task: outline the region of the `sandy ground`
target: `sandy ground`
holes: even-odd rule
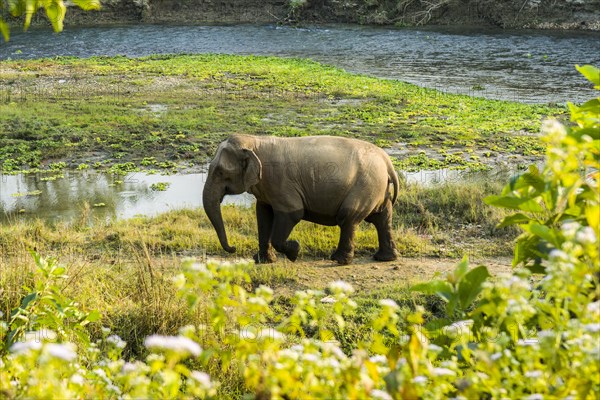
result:
[[[442,278],[445,273],[453,270],[460,259],[425,258],[402,258],[393,262],[374,262],[369,256],[354,259],[353,265],[340,266],[328,260],[300,261],[293,263],[281,260],[278,264],[284,264],[295,270],[299,288],[325,288],[330,281],[343,280],[353,285],[356,290],[371,290],[375,288],[395,284],[409,284],[433,278],[438,273]],[[491,274],[495,276],[501,273],[511,271],[511,258],[495,258],[493,259],[475,259],[470,262],[471,267],[486,265]]]

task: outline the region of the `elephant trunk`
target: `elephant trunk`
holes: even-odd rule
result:
[[[227,236],[225,230],[220,205],[223,195],[213,188],[211,188],[208,181],[203,191],[203,205],[206,213],[216,232],[221,245],[225,251],[232,253],[236,252],[236,248],[228,244]]]

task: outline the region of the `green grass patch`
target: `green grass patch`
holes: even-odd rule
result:
[[[477,152],[493,151],[500,154],[537,155],[543,148],[537,137],[542,117],[562,114],[565,110],[557,107],[529,105],[446,94],[404,83],[352,74],[308,60],[247,56],[209,55],[163,55],[132,59],[123,57],[63,58],[22,61],[2,61],[0,67],[0,93],[0,164],[5,172],[42,167],[51,161],[61,161],[74,168],[81,164],[102,168],[127,160],[137,166],[148,167],[148,156],[157,163],[168,162],[183,167],[203,163],[211,157],[218,143],[232,133],[266,134],[281,136],[317,135],[340,135],[360,138],[394,150],[400,143],[414,150],[471,146]],[[428,163],[419,156],[409,155],[398,160],[401,166],[417,168],[458,167],[477,163],[456,158],[444,158]],[[171,170],[173,164],[159,166]]]

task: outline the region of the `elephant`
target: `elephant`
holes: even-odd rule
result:
[[[399,180],[390,158],[384,150],[370,143],[356,139],[332,136],[278,137],[235,134],[219,144],[214,158],[210,163],[202,198],[205,211],[214,228],[223,249],[231,253],[237,250],[228,243],[220,206],[224,196],[248,192],[256,196],[256,213],[259,249],[254,256],[255,263],[270,263],[276,260],[276,251],[284,254],[291,262],[297,259],[300,247],[299,242],[287,239],[300,219],[323,225],[341,227],[338,248],[331,254],[331,259],[342,265],[351,263],[354,256],[354,238],[357,225],[364,220],[373,224],[377,229],[379,248],[373,257],[379,261],[392,261],[398,258],[392,234],[392,208],[398,195]]]

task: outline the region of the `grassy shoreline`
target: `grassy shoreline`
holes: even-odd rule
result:
[[[555,106],[530,105],[447,94],[401,82],[356,75],[308,60],[247,56],[205,55],[162,55],[131,59],[123,57],[63,58],[0,62],[0,169],[5,172],[57,168],[112,168],[125,172],[136,168],[178,170],[197,166],[209,159],[220,141],[235,132],[284,136],[324,134],[349,136],[369,141],[387,149],[400,169],[487,168],[501,162],[524,165],[539,158],[544,151],[538,135],[541,120],[548,115],[561,115],[565,110]]]

